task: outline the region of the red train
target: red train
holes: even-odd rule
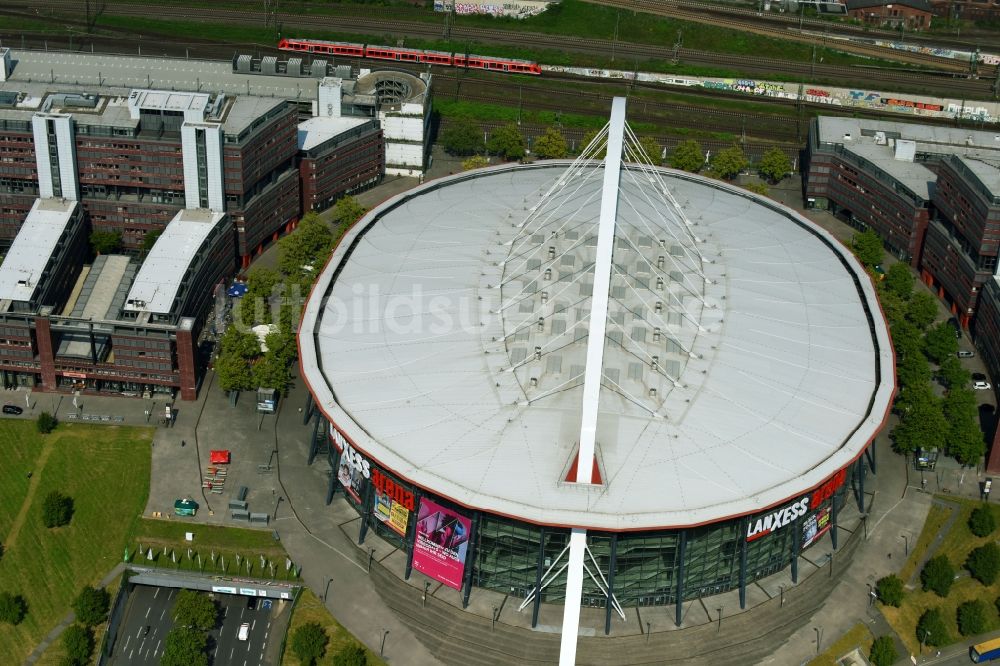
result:
[[[462,67],[492,71],[538,75],[542,74],[540,64],[531,61],[465,54],[384,46],[316,40],[282,38],[278,45],[279,50],[375,59],[403,62]]]

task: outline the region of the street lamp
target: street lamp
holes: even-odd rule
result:
[[[908,535],[904,534],[899,535],[904,541],[904,556],[908,556]]]
[[[721,607],[716,609],[718,614],[718,626],[717,633],[721,633],[721,626],[722,614],[723,608]]]
[[[375,548],[370,548],[369,550],[368,567],[368,573],[370,574],[373,559],[375,550]]]
[[[389,629],[383,629],[381,638],[380,651],[379,653],[380,657],[384,656],[384,649],[386,638],[389,632]]]
[[[422,605],[426,608],[426,603],[428,591],[430,586],[430,582],[425,580],[424,584],[424,588],[422,598]]]
[[[780,595],[780,600],[779,607],[783,607],[784,595],[784,585],[779,585]]]
[[[925,629],[920,630],[921,635],[918,651],[918,655],[922,653],[922,648],[924,643],[926,639],[929,634],[929,630]]]
[[[327,601],[329,589],[330,585],[332,581],[332,578],[328,578],[326,584],[324,593],[323,598],[324,603]]]
[[[646,624],[646,643],[648,644],[651,631],[651,622],[647,621]]]
[[[491,631],[495,631],[495,626],[499,609],[495,606],[492,607],[491,626]]]
[[[873,585],[870,583],[866,583],[868,590],[868,607],[871,608],[877,595]]]
[[[823,628],[821,627],[814,627],[814,631],[816,632],[817,638],[817,655],[820,653],[822,640]]]

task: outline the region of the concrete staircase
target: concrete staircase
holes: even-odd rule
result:
[[[850,565],[850,559],[860,540],[856,531],[836,553],[834,577],[828,563],[797,586],[785,592],[783,607],[776,597],[748,611],[724,618],[721,627],[714,621],[681,630],[654,632],[648,637],[637,632],[621,635],[580,637],[576,662],[581,665],[634,664],[682,664],[742,665],[760,662],[793,633],[804,628],[810,616],[820,607],[839,578],[838,572]],[[385,602],[414,634],[442,663],[451,666],[508,666],[512,664],[556,664],[558,660],[560,635],[498,623],[492,630],[490,619],[464,610],[431,596],[423,606],[420,592],[377,563],[371,570],[372,581]]]

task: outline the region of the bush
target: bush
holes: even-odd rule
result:
[[[996,527],[996,523],[994,515],[989,506],[980,506],[973,510],[969,518],[968,527],[973,534],[978,537],[986,537],[992,534]]]
[[[936,608],[925,611],[919,620],[916,629],[916,633],[917,639],[927,646],[939,646],[944,645],[950,642],[945,624],[939,609]]]
[[[204,593],[184,588],[178,595],[173,610],[173,618],[177,625],[185,627],[192,627],[203,631],[207,631],[215,627],[218,616],[218,608],[214,600]]]
[[[21,595],[13,595],[7,592],[0,592],[0,621],[8,624],[15,625],[19,624],[25,617],[27,610],[27,605],[24,599]]]
[[[70,523],[74,510],[74,504],[73,499],[57,491],[52,491],[46,495],[43,501],[42,510],[42,516],[44,525],[49,528],[61,527]]]
[[[897,575],[892,574],[878,580],[876,584],[876,592],[878,598],[883,604],[894,607],[900,607],[904,596],[904,587],[903,582]]]
[[[970,552],[965,565],[972,577],[986,585],[992,585],[1000,574],[1000,548],[994,542],[990,542]]]
[[[339,651],[333,658],[333,666],[367,666],[368,662],[367,654],[364,648],[357,644],[351,644]]]
[[[980,600],[973,600],[961,604],[957,610],[957,623],[960,633],[964,636],[968,636],[980,634],[986,632],[989,628],[989,623],[987,615],[988,608],[984,602]]]
[[[84,666],[90,662],[95,643],[94,637],[90,628],[79,624],[73,624],[65,630],[62,636],[63,645],[66,651],[66,656],[63,663],[69,666]]]
[[[58,424],[58,420],[51,414],[49,412],[43,411],[38,417],[36,421],[36,427],[39,433],[47,434],[53,431]]]
[[[101,624],[106,619],[110,605],[110,594],[102,588],[96,588],[89,586],[85,586],[78,595],[72,604],[77,620],[88,626],[95,626]]]
[[[870,654],[870,660],[873,666],[891,666],[896,660],[898,656],[893,639],[889,636],[882,636],[875,639],[871,647]]]
[[[937,556],[928,561],[921,572],[920,577],[924,591],[931,590],[941,597],[946,597],[949,592],[955,577],[955,569],[948,559],[944,556]]]
[[[291,640],[291,649],[301,662],[307,666],[311,666],[323,656],[329,639],[322,626],[315,622],[311,622],[298,627],[292,635]]]

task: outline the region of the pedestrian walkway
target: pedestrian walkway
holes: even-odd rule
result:
[[[76,618],[74,612],[70,611],[61,620],[58,625],[51,630],[42,641],[29,655],[26,659],[25,664],[29,665],[37,662],[46,651],[59,637],[66,629],[74,623]],[[100,582],[97,587],[103,588],[108,586],[119,576],[123,573],[125,567],[124,563],[118,563]]]

